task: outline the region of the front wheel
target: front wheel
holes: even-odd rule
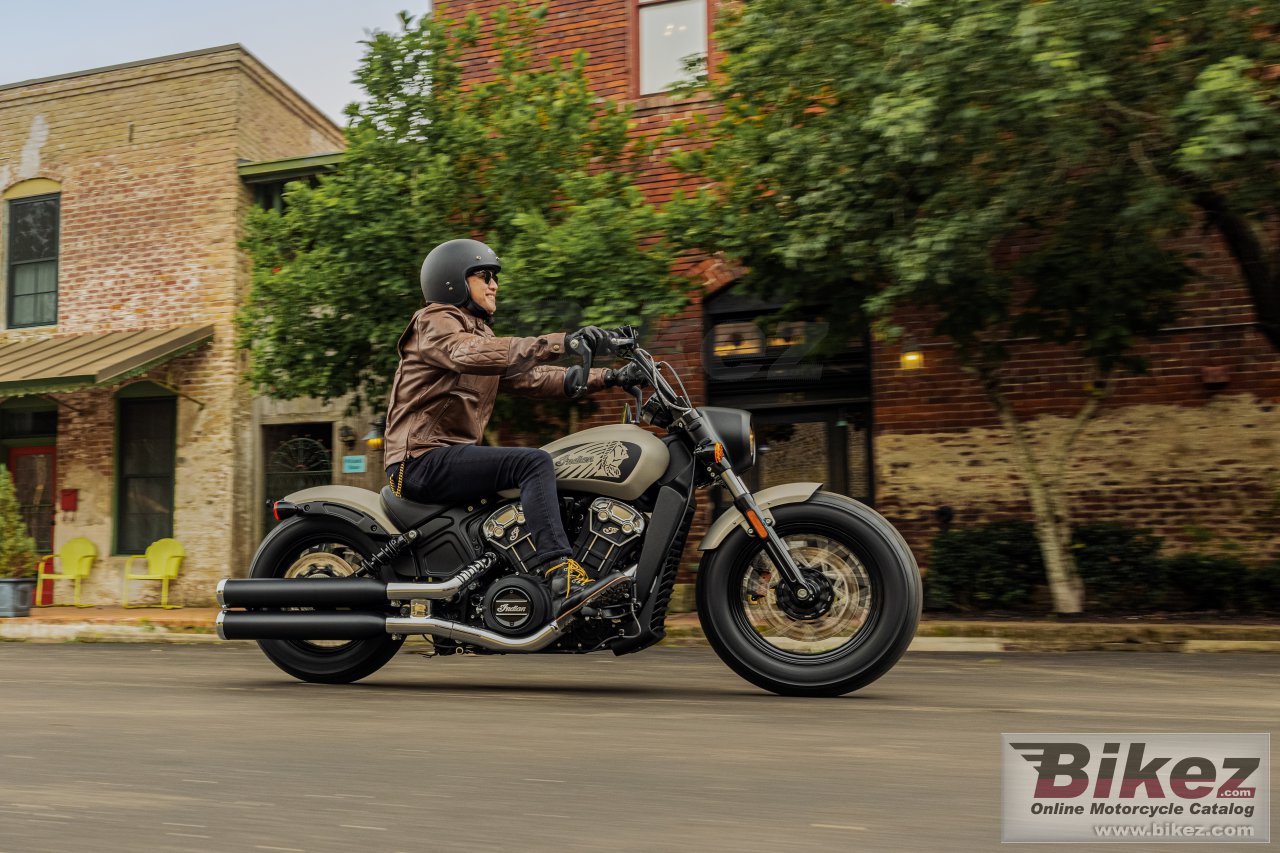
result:
[[[883,675],[898,661],[914,636],[921,613],[922,595],[919,569],[905,541],[885,519],[869,507],[839,495],[820,491],[806,502],[773,508],[775,523],[771,532],[785,542],[797,566],[821,589],[816,601],[800,602],[793,597],[761,540],[737,528],[719,547],[704,556],[697,578],[698,610],[704,632],[719,657],[743,678],[765,689],[782,695],[837,696],[859,689]]]
[[[379,546],[373,539],[357,529],[322,517],[305,516],[287,520],[264,541],[255,557],[250,575],[254,578],[303,578],[355,576]],[[405,640],[388,636],[354,641],[258,640],[260,648],[277,667],[303,681],[336,684],[355,682],[377,671],[397,653]]]

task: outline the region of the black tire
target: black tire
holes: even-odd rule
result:
[[[757,579],[764,543],[737,527],[716,550],[705,553],[697,578],[697,606],[703,630],[716,654],[740,676],[759,687],[784,696],[839,696],[866,686],[887,672],[900,659],[914,636],[921,615],[922,591],[919,569],[905,540],[885,519],[869,507],[840,495],[820,491],[806,502],[773,507],[774,533],[785,539],[812,536],[838,543],[854,560],[867,588],[861,623],[837,648],[810,654],[792,652],[774,645],[752,621],[748,611],[763,599],[744,592]],[[771,614],[780,612],[775,590]]]
[[[258,644],[270,660],[283,671],[303,681],[333,684],[351,683],[376,672],[398,652],[404,641],[388,636],[329,645],[297,640],[257,640]],[[306,548],[323,543],[344,544],[366,560],[379,548],[379,543],[358,529],[336,520],[304,515],[287,520],[268,535],[255,556],[250,574],[254,578],[284,578]]]

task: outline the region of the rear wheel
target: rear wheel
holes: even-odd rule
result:
[[[793,597],[761,541],[739,529],[705,557],[697,578],[698,610],[708,640],[721,659],[745,679],[765,689],[784,695],[836,696],[861,688],[887,672],[905,651],[915,633],[922,608],[919,569],[904,540],[885,519],[866,506],[839,495],[819,493],[806,502],[773,508],[776,523],[772,532],[785,542],[793,559],[819,591],[807,603]]]
[[[375,541],[357,529],[319,517],[299,517],[284,522],[264,543],[255,558],[250,578],[278,578],[353,577],[360,571],[379,545]],[[388,636],[354,641],[258,640],[259,645],[270,660],[282,670],[304,681],[323,683],[350,683],[365,677],[378,670],[394,656],[405,641]]]

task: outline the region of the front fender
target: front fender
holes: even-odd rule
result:
[[[770,507],[807,501],[821,488],[822,483],[814,482],[784,484],[768,488],[754,494],[755,500],[762,510],[765,523],[772,523],[772,515],[768,511]],[[744,515],[735,507],[729,507],[710,527],[698,546],[698,551],[710,551],[718,547],[729,534],[735,525],[750,533],[751,529]]]

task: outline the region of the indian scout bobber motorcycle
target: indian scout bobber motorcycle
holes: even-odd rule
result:
[[[421,504],[352,487],[333,485],[301,490],[273,504],[280,523],[260,544],[247,579],[226,579],[218,584],[218,634],[224,639],[255,639],[277,667],[302,680],[346,684],[375,672],[398,651],[408,635],[430,635],[436,653],[637,652],[662,640],[667,611],[695,508],[695,490],[720,484],[734,500],[701,540],[695,597],[702,627],[719,658],[746,680],[778,694],[832,696],[856,690],[886,673],[903,654],[915,632],[921,611],[921,577],[907,543],[885,519],[867,506],[812,483],[790,483],[752,493],[738,476],[755,463],[756,447],[749,413],[736,409],[692,406],[676,372],[627,338],[614,340],[616,350],[645,380],[628,388],[637,401],[634,420],[629,405],[625,423],[582,430],[545,446],[554,461],[563,520],[577,559],[597,582],[565,595],[525,568],[533,546],[515,490],[458,506]],[[571,369],[584,387],[591,352]],[[661,437],[633,422],[639,418],[666,433]]]

